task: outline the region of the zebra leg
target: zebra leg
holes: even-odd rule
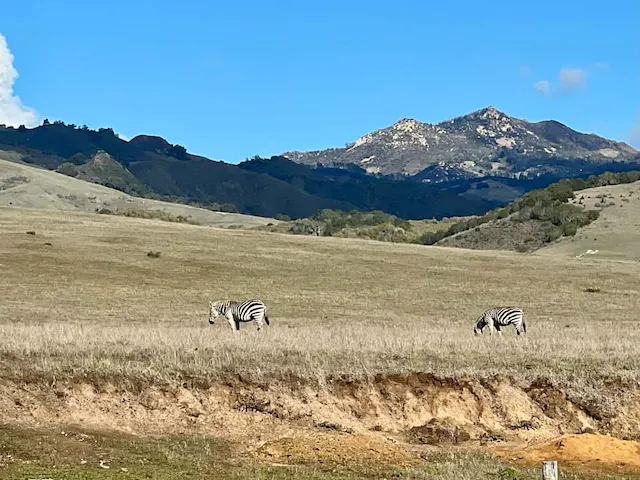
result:
[[[490,319],[487,323],[487,327],[489,331],[489,335],[492,336],[494,331],[495,330],[496,330],[494,323],[492,319]]]
[[[238,331],[239,329],[239,322],[237,322],[233,316],[229,311],[226,316],[227,319],[234,333]]]
[[[262,330],[264,326],[264,322],[262,316],[263,315],[257,314],[256,315],[254,318],[254,320],[257,326],[257,330],[260,331]]]

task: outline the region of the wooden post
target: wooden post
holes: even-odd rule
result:
[[[557,461],[544,461],[542,465],[542,480],[558,480],[558,468]]]

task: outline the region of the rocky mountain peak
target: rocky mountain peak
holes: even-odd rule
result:
[[[638,153],[628,145],[590,134],[579,133],[558,122],[550,121],[533,123],[507,115],[492,105],[436,124],[426,123],[410,118],[403,117],[390,126],[368,133],[345,147],[313,152],[293,152],[281,154],[296,162],[309,165],[345,166],[349,164],[359,165],[369,173],[415,175],[438,166],[438,177],[428,181],[445,181],[450,177],[506,176],[510,177],[535,176],[547,173],[554,173],[567,168],[563,163],[589,162],[594,164],[626,160]]]

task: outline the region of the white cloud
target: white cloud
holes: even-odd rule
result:
[[[565,92],[583,87],[585,87],[587,83],[587,71],[581,68],[569,67],[565,67],[560,70],[558,77],[559,77],[560,89]]]
[[[558,78],[557,82],[552,83],[547,80],[539,80],[532,85],[536,91],[543,95],[548,96],[558,94],[567,94],[573,91],[581,90],[586,91],[589,83],[595,72],[602,71],[606,71],[610,69],[609,65],[603,62],[596,62],[585,68],[573,67],[566,66],[560,69],[558,73]]]
[[[22,125],[29,127],[37,126],[39,122],[38,115],[34,109],[24,106],[19,98],[13,93],[13,85],[18,77],[18,73],[13,64],[14,57],[9,48],[5,37],[0,33],[0,124],[10,125],[16,127]]]
[[[547,80],[540,80],[536,82],[535,81],[534,87],[538,92],[544,95],[549,95],[551,90],[551,86],[549,81]]]

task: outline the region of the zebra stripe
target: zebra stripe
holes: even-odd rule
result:
[[[209,302],[209,323],[213,325],[218,316],[225,316],[229,322],[234,332],[239,331],[239,322],[246,322],[255,321],[257,325],[257,329],[261,330],[264,325],[269,325],[269,320],[266,311],[266,307],[264,303],[258,300],[248,300],[240,302],[227,300],[221,301]]]
[[[488,327],[491,336],[494,330],[497,331],[498,335],[502,335],[501,331],[501,327],[509,326],[511,325],[515,327],[517,334],[526,333],[526,324],[522,308],[512,307],[495,307],[488,309],[480,315],[476,321],[474,327],[474,335],[482,335],[484,327]]]

